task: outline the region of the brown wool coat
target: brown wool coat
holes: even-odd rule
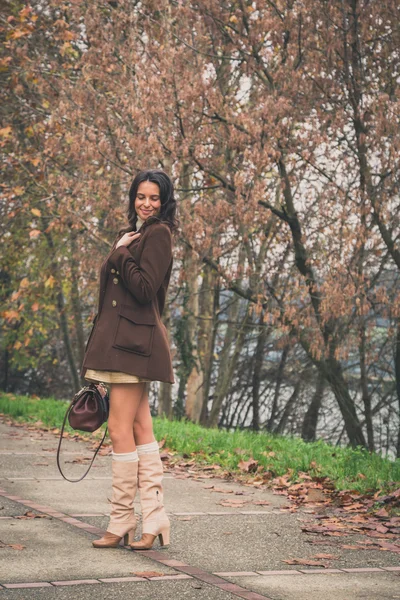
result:
[[[102,264],[100,272],[100,283],[98,309],[87,344],[80,374],[83,378],[87,368],[93,369],[118,371],[153,380],[174,383],[174,378],[167,331],[161,320],[173,263],[172,252],[172,236],[168,226],[157,221],[144,227],[140,237],[127,246],[114,247],[122,235],[117,237],[110,252]]]

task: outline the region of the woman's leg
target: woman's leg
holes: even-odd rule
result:
[[[136,445],[144,445],[155,441],[153,430],[153,425],[149,402],[148,392],[150,383],[145,383],[143,393],[138,407],[135,416],[133,424],[133,434]]]
[[[136,451],[136,445],[133,433],[133,424],[144,393],[146,389],[146,383],[142,383],[123,383],[111,384],[110,395],[110,408],[108,422],[109,433],[112,443],[114,453],[124,453]]]
[[[158,444],[154,437],[152,419],[148,399],[148,387],[146,387],[138,408],[133,425],[134,435],[136,441],[139,461],[138,470],[138,485],[142,510],[142,537],[140,541],[132,543],[131,547],[135,550],[145,550],[151,548],[158,534],[161,545],[169,545],[170,522],[165,510],[163,502],[163,488],[162,484],[163,470]]]
[[[101,539],[93,541],[93,545],[97,548],[116,547],[123,536],[125,544],[133,542],[136,525],[136,519],[133,504],[138,482],[138,455],[133,434],[133,421],[142,396],[144,387],[143,383],[131,384],[112,384],[110,392],[110,410],[108,424],[113,447],[112,458],[112,492],[110,519],[106,534]]]

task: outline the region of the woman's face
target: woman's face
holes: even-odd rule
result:
[[[135,202],[135,210],[139,217],[144,221],[156,214],[160,211],[161,203],[159,192],[159,187],[156,183],[145,181],[140,183],[137,192]]]

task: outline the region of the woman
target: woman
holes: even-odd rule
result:
[[[110,408],[108,427],[112,445],[112,495],[110,519],[106,534],[92,543],[95,548],[117,547],[122,538],[136,550],[150,549],[158,535],[161,545],[169,545],[170,523],[164,508],[162,482],[163,470],[158,444],[154,437],[148,397],[149,381],[155,380],[174,383],[171,358],[166,329],[161,320],[173,262],[171,233],[177,225],[173,184],[167,174],[160,170],[140,171],[133,181],[129,192],[128,227],[120,231],[110,252],[101,266],[98,310],[87,345],[80,375],[89,381],[104,382],[110,384]],[[138,487],[142,511],[142,536],[139,542],[133,542],[136,526],[133,502]]]

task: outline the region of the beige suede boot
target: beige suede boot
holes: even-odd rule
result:
[[[136,517],[134,513],[133,503],[137,489],[138,461],[120,462],[116,460],[112,460],[112,486],[113,492],[111,502],[111,506],[110,519],[106,534],[101,539],[91,542],[95,548],[106,548],[117,547],[124,536],[124,544],[128,545],[133,542],[136,526]]]
[[[169,545],[170,521],[165,511],[163,503],[163,490],[162,485],[163,467],[159,452],[146,453],[140,454],[138,445],[139,460],[138,475],[138,484],[142,514],[142,535],[141,540],[130,544],[131,548],[135,550],[146,550],[151,549],[155,539],[158,535],[161,546]]]

